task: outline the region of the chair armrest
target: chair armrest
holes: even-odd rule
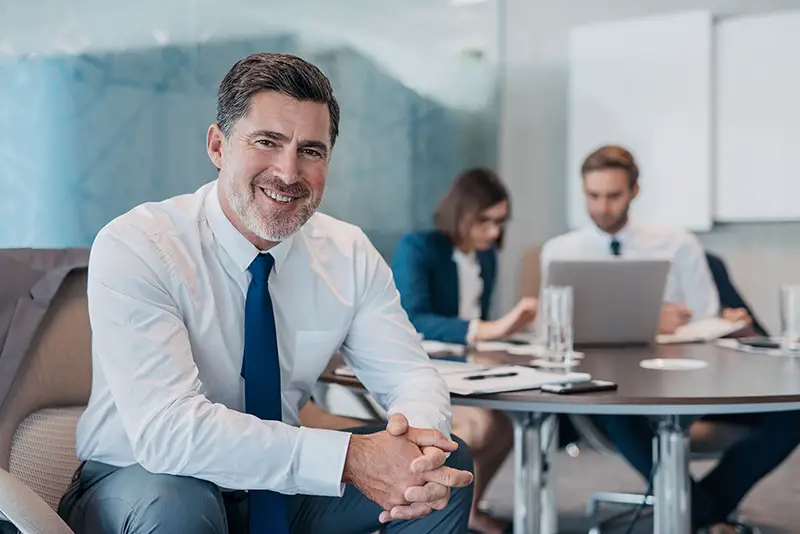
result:
[[[32,490],[16,477],[5,470],[0,469],[0,517],[4,517],[19,529],[22,534],[74,534],[72,530],[65,524],[54,510]]]

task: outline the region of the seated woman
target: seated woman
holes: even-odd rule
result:
[[[392,265],[396,284],[401,296],[401,302],[415,328],[427,339],[450,343],[469,344],[478,341],[503,339],[527,326],[535,317],[538,302],[530,297],[522,300],[509,312],[498,320],[488,320],[497,264],[497,251],[502,243],[503,231],[510,214],[510,204],[506,189],[494,172],[482,169],[471,169],[458,176],[434,213],[436,230],[405,235],[398,243]],[[471,530],[488,534],[502,533],[507,525],[480,511],[477,505],[488,484],[508,454],[513,444],[513,428],[507,417],[502,413],[478,408],[454,406],[452,431],[469,445],[474,457],[475,469],[474,501],[469,524]]]

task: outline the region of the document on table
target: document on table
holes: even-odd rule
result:
[[[546,384],[554,384],[589,381],[592,376],[587,373],[567,372],[549,372],[522,366],[505,365],[492,367],[481,371],[452,373],[443,376],[450,392],[454,394],[463,395],[485,394],[537,389]]]
[[[718,346],[743,352],[761,355],[778,356],[788,356],[780,349],[755,347],[743,344],[735,339],[719,339],[714,343]]]
[[[431,357],[431,362],[441,376],[452,374],[469,373],[482,371],[489,368],[489,366],[477,364],[436,359]],[[349,366],[343,365],[334,370],[334,374],[340,376],[355,377],[355,374]]]
[[[567,372],[550,372],[523,366],[506,365],[500,366],[487,366],[476,364],[438,360],[432,359],[432,363],[444,380],[451,393],[462,395],[484,394],[536,389],[545,384],[549,384],[587,381],[591,379],[591,375],[587,373]],[[334,370],[334,374],[340,376],[355,377],[355,373],[347,366],[341,366]]]
[[[463,355],[466,349],[465,345],[448,343],[431,340],[423,340],[422,343],[423,350],[430,355]]]
[[[673,334],[668,335],[664,334],[656,336],[656,342],[660,344],[692,343],[713,341],[738,331],[747,326],[744,321],[731,322],[721,318],[710,318],[690,323],[681,327]]]

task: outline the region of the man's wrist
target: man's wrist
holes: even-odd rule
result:
[[[353,484],[358,475],[357,474],[360,468],[359,465],[362,453],[363,436],[354,434],[351,434],[345,458],[344,467],[342,473],[342,483],[349,484]]]

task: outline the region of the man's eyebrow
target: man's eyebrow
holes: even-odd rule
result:
[[[299,148],[313,148],[319,150],[323,155],[327,156],[329,149],[328,145],[324,142],[317,140],[301,140],[299,144]]]
[[[251,139],[258,137],[265,137],[277,141],[286,142],[290,140],[290,138],[284,134],[276,131],[266,130],[257,130],[252,132],[247,136]]]

